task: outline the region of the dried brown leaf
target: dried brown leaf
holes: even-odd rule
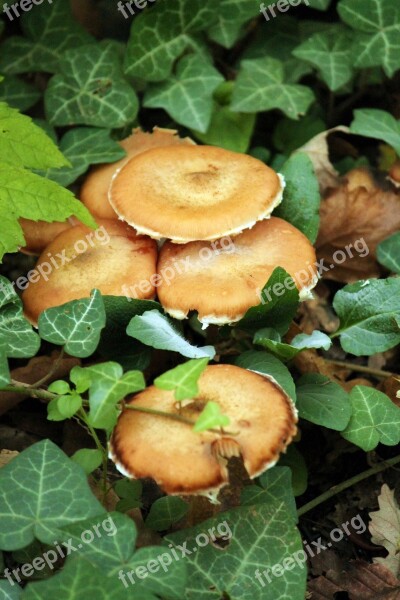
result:
[[[380,564],[390,570],[393,575],[398,576],[400,569],[400,509],[394,495],[394,491],[389,488],[386,483],[381,487],[381,492],[378,498],[379,506],[379,510],[370,513],[371,520],[369,524],[369,528],[372,542],[378,545],[385,547],[388,552],[387,556],[383,558],[379,557],[374,557],[374,563]]]
[[[18,452],[5,449],[4,449],[0,451],[0,468],[6,465],[7,464],[15,457],[20,453]]]

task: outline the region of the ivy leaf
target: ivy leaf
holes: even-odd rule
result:
[[[203,133],[207,131],[211,118],[213,107],[213,92],[223,80],[222,75],[201,56],[195,54],[183,57],[179,62],[176,69],[176,74],[161,83],[153,84],[148,87],[145,94],[143,105],[149,108],[164,108],[175,121],[190,128],[196,129]]]
[[[41,174],[64,186],[70,185],[93,164],[106,163],[111,163],[119,160],[127,154],[120,145],[115,141],[111,139],[109,130],[97,128],[81,128],[77,127],[67,132],[62,139],[60,143],[60,148],[72,166],[59,169],[49,169]]]
[[[104,45],[87,45],[67,52],[60,64],[60,73],[51,78],[45,93],[45,105],[47,117],[52,125],[60,126],[82,124],[97,127],[113,128],[122,127],[135,119],[138,111],[138,99],[132,87],[123,76],[119,53],[114,44],[108,43]]]
[[[305,114],[314,99],[314,95],[310,88],[302,85],[285,82],[284,66],[281,61],[268,57],[258,59],[242,61],[233,92],[231,110],[239,112],[254,112],[278,109],[292,119],[297,119],[300,115]]]
[[[209,361],[209,358],[203,358],[201,359],[194,359],[180,365],[158,377],[154,381],[154,385],[160,389],[167,390],[174,390],[176,400],[180,401],[192,398],[198,394],[198,380],[205,369]]]
[[[382,66],[386,74],[391,77],[400,66],[399,46],[400,26],[400,7],[397,0],[365,0],[361,3],[357,0],[340,0],[337,9],[342,20],[356,31],[354,40],[355,44],[354,53],[356,67],[365,67]]]
[[[140,371],[133,371],[123,374],[123,369],[118,363],[112,362],[107,362],[84,368],[76,367],[72,369],[71,374],[74,379],[81,378],[81,374],[90,378],[89,397],[89,402],[90,408],[89,417],[89,421],[92,426],[96,428],[110,429],[115,425],[117,416],[116,404],[126,396],[131,393],[145,389],[145,381],[143,375]]]
[[[175,328],[171,321],[157,310],[151,310],[132,318],[127,328],[127,334],[139,340],[143,343],[154,348],[177,352],[189,358],[207,358],[212,359],[215,355],[215,350],[213,346],[207,346],[200,348],[194,346],[187,342],[179,332]]]
[[[16,167],[43,168],[69,166],[68,160],[65,159],[57,147],[41,128],[33,123],[30,117],[20,114],[18,110],[10,107],[6,104],[0,101],[0,156],[2,161]]]
[[[275,355],[282,360],[291,360],[300,352],[306,349],[321,349],[328,350],[332,344],[330,338],[325,334],[319,331],[315,330],[310,335],[302,334],[295,336],[290,344],[285,343],[281,341],[281,337],[277,331],[271,328],[262,328],[254,335],[253,343],[261,346]]]
[[[339,431],[343,431],[348,424],[352,413],[352,409],[347,392],[339,385],[331,381],[329,378],[319,374],[308,373],[302,376],[297,383],[297,406],[300,417],[318,425],[331,429]]]
[[[0,348],[0,388],[6,386],[10,381],[10,373],[7,359],[2,350]]]
[[[22,590],[18,585],[12,584],[5,580],[0,581],[0,600],[20,600],[21,596]]]
[[[291,558],[303,548],[301,537],[295,526],[292,512],[279,497],[265,504],[241,507],[223,513],[223,522],[220,514],[191,529],[177,532],[167,537],[167,541],[177,545],[186,542],[189,549],[196,548],[187,559],[191,597],[201,600],[214,600],[228,596],[231,600],[259,600],[285,598],[304,600],[306,581],[306,570],[303,565],[291,564],[291,569],[283,570],[282,560]],[[196,536],[211,530],[217,538],[217,544],[210,543],[204,547],[197,547]],[[281,565],[280,575],[276,577],[270,574],[270,582],[261,573],[276,565]],[[258,570],[261,574],[264,588],[255,577]],[[218,543],[218,538],[225,540],[223,550]]]
[[[352,405],[352,415],[349,423],[346,429],[342,432],[342,436],[347,440],[358,446],[367,452],[375,448],[380,443],[390,446],[394,446],[400,442],[400,408],[395,405],[385,394],[373,388],[359,385],[353,388],[350,393],[350,401]]]
[[[299,300],[299,294],[294,281],[288,273],[281,267],[275,268],[260,294],[261,298],[260,304],[247,310],[242,319],[237,323],[237,327],[248,329],[257,329],[270,326],[275,328],[280,334],[284,334],[288,329],[293,318],[297,311]]]
[[[306,491],[308,483],[308,475],[307,466],[303,456],[297,448],[295,444],[292,443],[287,449],[285,453],[281,455],[278,464],[279,467],[287,466],[291,469],[292,477],[292,487],[294,496],[300,496]]]
[[[187,513],[189,509],[189,504],[179,497],[169,496],[161,497],[153,503],[145,522],[146,527],[156,531],[166,531],[170,529],[171,525],[181,520]]]
[[[319,186],[312,162],[306,154],[299,152],[292,155],[284,164],[279,171],[284,175],[286,184],[281,205],[274,211],[274,215],[285,219],[305,234],[313,244],[317,237],[320,220],[319,216],[320,198]]]
[[[125,512],[133,508],[142,508],[141,498],[143,489],[143,486],[140,480],[121,479],[114,485],[114,490],[120,499],[116,506],[116,510],[119,512]]]
[[[250,350],[241,354],[235,361],[236,365],[266,376],[276,381],[294,402],[296,401],[296,394],[294,382],[290,372],[282,362],[267,352]]]
[[[211,429],[216,428],[228,426],[230,423],[230,418],[227,416],[221,413],[221,408],[216,402],[212,401],[208,401],[205,407],[198,417],[194,426],[193,425],[193,430],[198,433]]]
[[[21,111],[26,111],[38,102],[42,94],[36,87],[25,81],[17,77],[9,75],[5,78],[0,87],[0,99],[7,103],[12,107]]]
[[[218,7],[217,17],[217,21],[207,29],[208,36],[217,43],[227,48],[231,48],[234,44],[240,35],[244,24],[251,19],[257,17],[259,13],[259,4],[253,0],[220,0]]]
[[[59,421],[71,418],[82,406],[82,399],[80,395],[76,393],[62,395],[54,399],[49,403],[48,408],[48,419],[50,420]]]
[[[377,249],[377,258],[378,262],[394,273],[400,274],[400,233],[395,233],[378,244]]]
[[[80,449],[71,456],[71,460],[78,464],[84,471],[87,476],[91,473],[101,465],[103,460],[103,456],[101,450],[95,449]]]
[[[378,139],[384,141],[395,149],[396,153],[400,156],[400,120],[396,120],[390,113],[379,109],[370,109],[358,109],[354,111],[354,119],[351,124],[350,129],[351,133],[357,134],[366,137]]]
[[[0,499],[0,547],[5,550],[15,550],[25,547],[36,538],[44,544],[53,544],[60,527],[79,520],[104,513],[104,509],[91,492],[84,473],[51,440],[44,440],[33,445],[26,449],[0,470],[0,485],[2,492]]]
[[[308,0],[308,1],[307,5],[314,9],[322,11],[326,11],[329,6],[331,2],[331,0]]]
[[[351,80],[353,73],[353,59],[351,49],[351,31],[339,26],[323,32],[317,32],[299,46],[293,52],[294,56],[309,63],[318,69],[322,79],[332,91],[337,91]]]
[[[47,2],[40,6],[35,6],[33,11],[27,15],[23,13],[20,21],[25,37],[19,36],[12,36],[3,42],[0,60],[0,72],[9,73],[47,72],[52,73],[58,71],[59,64],[67,50],[79,47],[94,40],[73,17],[69,3],[65,2],[53,1],[51,4]]]
[[[292,490],[292,473],[289,467],[284,467],[278,466],[268,470],[261,475],[258,480],[259,485],[252,485],[244,487],[241,496],[241,505],[250,506],[256,504],[266,504],[279,500],[285,503],[293,518],[296,522],[297,516],[296,505]]]
[[[358,356],[369,356],[375,353],[383,352],[400,343],[400,279],[393,278],[360,281],[346,286],[337,292],[333,301],[333,307],[340,319],[340,327],[331,337],[340,336],[340,343],[345,351]]]
[[[103,301],[99,290],[92,290],[90,298],[74,300],[57,307],[46,309],[39,317],[39,333],[43,339],[57,345],[63,345],[66,352],[72,356],[83,358],[91,355],[96,349],[99,342],[101,329],[105,327],[105,311]]]
[[[152,11],[144,12],[134,19],[125,57],[125,71],[130,76],[144,79],[146,81],[164,81],[170,74],[174,63],[187,48],[198,53],[198,42],[191,35],[206,29],[215,18],[215,9],[209,0],[193,0],[189,3],[185,0],[176,0],[172,3],[165,0],[158,0]]]

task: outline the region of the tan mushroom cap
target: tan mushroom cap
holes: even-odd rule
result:
[[[133,157],[152,148],[165,146],[182,145],[193,145],[196,143],[189,138],[180,138],[175,130],[165,129],[155,127],[152,133],[144,132],[139,128],[133,130],[132,134],[125,139],[118,142],[122,148],[126,151],[127,156],[117,162],[96,166],[90,171],[83,184],[80,193],[80,198],[93,216],[108,219],[116,219],[118,218],[108,199],[108,192],[112,179],[113,175]]]
[[[155,241],[148,237],[139,235],[131,228],[121,222],[108,220],[98,220],[99,229],[93,230],[83,225],[77,225],[61,233],[42,253],[34,270],[28,274],[30,281],[22,295],[25,314],[32,323],[36,324],[40,313],[46,309],[63,304],[69,301],[89,296],[92,289],[97,288],[105,295],[127,296],[135,298],[150,299],[154,297],[154,287],[150,281],[156,270],[157,254],[157,246]]]
[[[277,173],[260,161],[247,155],[209,146],[175,146],[167,148],[155,148],[130,159],[114,178],[109,191],[109,200],[118,215],[141,233],[147,234],[156,239],[167,238],[177,243],[183,243],[195,240],[213,240],[226,235],[233,235],[253,226],[256,222],[269,216],[282,197],[283,181]]]
[[[236,436],[209,431],[195,434],[191,426],[162,417],[129,410],[123,411],[114,430],[111,442],[110,454],[120,471],[133,478],[152,477],[167,494],[213,494],[229,481],[225,460],[232,456],[242,456],[245,468],[252,479],[274,464],[296,434],[297,415],[292,402],[286,394],[276,383],[261,375],[233,365],[213,365],[206,368],[199,380],[199,395],[182,409],[182,415],[195,421],[209,399],[217,402],[223,414],[227,415],[231,421],[227,429]],[[174,393],[151,386],[129,400],[128,404],[178,414]]]
[[[317,282],[316,254],[314,248],[304,234],[287,222],[276,216],[258,223],[252,228],[233,238],[226,237],[214,242],[194,242],[184,245],[177,245],[167,241],[161,249],[158,264],[158,297],[166,312],[178,319],[185,319],[190,311],[197,311],[199,320],[205,324],[210,323],[218,324],[231,323],[239,321],[250,307],[260,304],[260,293],[275,268],[279,266],[285,269],[295,281],[301,298],[306,297]],[[276,294],[281,296],[285,290],[270,291],[271,298]]]
[[[59,234],[67,229],[71,228],[73,225],[68,219],[64,222],[56,222],[34,221],[22,218],[19,221],[24,234],[26,245],[19,250],[25,254],[39,255]]]

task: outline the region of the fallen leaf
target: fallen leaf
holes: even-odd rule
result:
[[[378,385],[378,389],[387,395],[396,405],[400,407],[400,396],[398,395],[400,390],[400,378],[392,376],[385,379]]]
[[[15,457],[20,453],[18,452],[5,449],[4,449],[0,451],[0,468],[6,465],[7,464]]]
[[[378,497],[379,506],[379,510],[370,513],[371,520],[369,524],[369,528],[372,542],[383,547],[388,551],[388,555],[384,558],[378,557],[373,558],[374,563],[380,564],[389,569],[396,577],[399,573],[400,567],[400,509],[394,495],[394,491],[389,488],[387,484],[384,484]]]

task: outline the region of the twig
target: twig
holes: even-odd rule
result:
[[[350,370],[370,374],[375,376],[384,378],[391,377],[399,377],[399,375],[391,372],[359,365],[352,363],[348,363],[348,362],[329,359],[325,359],[326,362],[349,369]]]
[[[57,358],[54,362],[52,367],[46,375],[42,378],[36,382],[32,384],[31,385],[30,387],[34,388],[38,388],[48,381],[52,376],[58,369],[64,356],[64,348],[62,348]]]
[[[30,397],[50,401],[59,396],[58,395],[47,391],[46,390],[36,389],[29,386],[29,387],[22,383],[16,382],[16,384],[8,385],[0,389],[0,393],[5,392],[10,392],[23,394]]]

